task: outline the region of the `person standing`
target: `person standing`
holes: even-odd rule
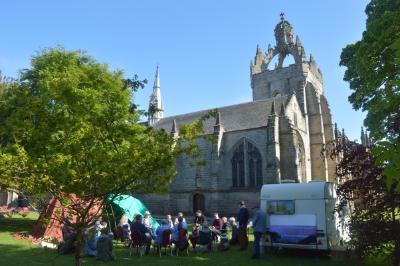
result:
[[[256,210],[256,211],[254,219],[252,221],[253,232],[254,236],[254,240],[253,253],[252,258],[255,259],[259,259],[260,257],[260,241],[262,236],[266,231],[266,213],[258,206],[257,206],[253,209]]]
[[[238,223],[238,237],[240,248],[240,250],[247,250],[248,246],[247,227],[247,226],[249,219],[249,213],[248,209],[247,209],[244,201],[240,201],[239,204]]]

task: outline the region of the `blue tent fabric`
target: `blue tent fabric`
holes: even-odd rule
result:
[[[138,214],[144,216],[145,212],[149,210],[147,208],[139,199],[132,197],[134,196],[126,195],[120,195],[116,196],[112,195],[107,196],[107,200],[111,203],[113,208],[116,215],[120,217],[124,214],[126,214],[129,220],[133,221],[135,215]],[[156,230],[159,225],[159,224],[151,215],[153,229]]]

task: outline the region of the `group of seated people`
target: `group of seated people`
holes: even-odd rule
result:
[[[123,239],[131,241],[132,232],[135,231],[140,233],[143,238],[144,245],[146,245],[145,254],[149,253],[150,247],[153,242],[156,245],[158,249],[164,244],[163,239],[165,232],[169,232],[169,244],[173,243],[175,247],[174,252],[178,250],[187,249],[189,245],[189,240],[193,248],[193,251],[197,251],[197,245],[206,246],[208,250],[211,250],[213,242],[219,243],[219,249],[224,250],[229,249],[229,245],[237,244],[237,228],[235,218],[231,217],[228,222],[227,217],[220,218],[217,212],[214,215],[214,219],[211,225],[207,222],[206,218],[201,211],[197,211],[194,220],[192,231],[188,239],[187,236],[188,225],[182,213],[178,213],[178,215],[173,222],[171,215],[167,215],[165,219],[162,220],[160,225],[156,229],[153,225],[153,221],[148,210],[143,217],[139,214],[135,216],[134,221],[130,224],[126,215],[123,215],[118,226],[122,232],[121,234]],[[231,228],[232,232],[232,236],[230,240],[228,240],[228,228]]]
[[[214,219],[210,227],[206,218],[200,210],[195,213],[194,224],[191,235],[188,237],[191,243],[194,251],[196,250],[196,246],[198,243],[203,244],[202,236],[205,235],[211,234],[211,240],[206,247],[211,251],[213,242],[219,243],[218,248],[221,250],[228,250],[230,245],[235,245],[238,243],[237,228],[236,221],[234,217],[229,218],[229,222],[227,217],[220,218],[218,213],[214,213]],[[232,232],[230,241],[228,238],[228,228]]]
[[[112,243],[113,235],[108,228],[106,221],[97,220],[93,225],[85,230],[83,235],[85,243],[84,244],[84,252],[85,256],[94,257],[99,260],[105,261],[109,261],[114,259],[114,255],[112,251]],[[58,245],[58,254],[70,254],[75,251],[77,238],[77,234],[71,223],[70,219],[65,218],[63,222],[62,233],[63,238],[63,242]]]
[[[148,255],[152,242],[158,249],[165,244],[165,236],[168,236],[168,246],[174,245],[174,253],[178,250],[186,250],[189,246],[189,241],[195,253],[199,245],[204,246],[211,251],[213,243],[218,243],[218,249],[223,250],[228,250],[230,245],[234,245],[238,243],[237,228],[235,218],[231,217],[229,220],[225,217],[220,218],[218,213],[214,213],[214,221],[210,224],[201,211],[197,211],[193,223],[192,230],[188,238],[188,225],[181,211],[173,222],[171,215],[167,215],[165,219],[162,219],[160,226],[156,227],[148,211],[143,216],[138,213],[130,224],[127,214],[122,215],[117,228],[117,237],[131,243],[132,241],[133,232],[139,233],[145,247],[144,253]],[[112,248],[112,243],[113,235],[107,226],[107,222],[99,220],[94,223],[94,225],[86,229],[84,233],[85,244],[83,253],[87,256],[98,257],[103,256],[102,260],[108,260],[113,259]],[[73,252],[77,235],[67,218],[63,225],[63,233],[64,243],[59,246],[59,253],[66,254]],[[232,231],[231,239],[228,239],[228,229]]]
[[[124,214],[121,218],[118,227],[122,228],[123,239],[127,240],[131,240],[132,232],[135,231],[140,233],[143,238],[144,243],[146,247],[145,254],[149,252],[152,241],[158,247],[163,244],[163,236],[166,231],[170,232],[170,237],[171,243],[174,243],[177,248],[182,240],[183,241],[185,240],[180,238],[182,235],[186,236],[187,228],[186,220],[181,212],[180,212],[173,223],[171,215],[167,215],[165,219],[162,220],[160,225],[156,229],[153,225],[153,221],[148,211],[146,211],[143,217],[139,214],[134,217],[134,221],[129,225],[128,217]]]

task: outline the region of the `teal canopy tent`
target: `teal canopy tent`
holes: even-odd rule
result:
[[[148,209],[146,207],[141,201],[129,195],[120,195],[116,196],[112,195],[107,196],[107,200],[110,204],[115,219],[119,219],[123,214],[127,214],[129,221],[133,221],[135,214],[139,214],[143,216]],[[154,230],[160,225],[151,215],[152,222],[152,226]]]

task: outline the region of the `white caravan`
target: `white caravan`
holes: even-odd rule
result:
[[[334,183],[319,181],[312,181],[308,183],[294,183],[272,184],[263,185],[261,192],[261,207],[267,214],[267,234],[264,245],[266,247],[278,247],[308,249],[325,250],[329,250],[333,247],[337,246],[341,246],[343,242],[348,241],[348,232],[342,221],[346,220],[348,213],[340,218],[335,211],[335,207],[337,202],[336,193],[336,187]]]

